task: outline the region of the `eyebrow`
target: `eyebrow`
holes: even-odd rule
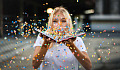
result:
[[[55,20],[57,20],[57,18],[52,19]],[[60,18],[64,20],[66,18]]]
[[[61,18],[64,19],[66,18]]]

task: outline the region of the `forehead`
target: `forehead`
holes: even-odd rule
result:
[[[53,19],[60,18],[65,18],[64,14],[61,12],[57,12],[53,15]]]

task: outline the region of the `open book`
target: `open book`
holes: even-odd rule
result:
[[[43,31],[40,32],[39,30],[40,34],[41,33],[47,37],[51,38],[53,40],[58,43],[62,41],[67,40],[71,38],[76,38],[74,37],[80,36],[86,34],[85,32],[74,33],[73,35],[61,36],[50,35],[50,34]]]

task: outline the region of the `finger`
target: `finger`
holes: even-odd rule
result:
[[[49,42],[50,42],[49,39],[45,39]]]
[[[42,37],[43,37],[42,33],[40,33],[39,36]]]
[[[64,41],[66,46],[68,44],[70,43],[68,41]]]
[[[67,41],[62,42],[65,44],[66,44],[70,43]]]
[[[67,44],[71,43],[69,41],[65,41],[66,45]]]
[[[51,38],[47,38],[47,39],[49,42],[53,42]]]
[[[42,28],[40,26],[40,32],[42,32]]]
[[[65,44],[67,43],[63,42],[61,43]]]
[[[54,42],[56,41],[52,40],[50,41]]]
[[[61,41],[65,43],[65,40]]]
[[[46,39],[46,36],[44,35],[43,34],[43,38]]]
[[[48,38],[49,42],[51,39],[52,38]]]
[[[76,36],[75,38],[70,38],[72,39],[68,41],[72,42],[76,40]]]
[[[40,26],[40,32],[42,32],[42,28]],[[40,37],[43,37],[42,33],[40,33]]]
[[[73,40],[74,42],[76,40],[76,36]]]
[[[76,39],[76,38],[77,37],[73,38],[73,41],[77,40]]]
[[[64,43],[66,42],[62,41],[63,44],[66,44]]]
[[[67,41],[71,42],[71,39],[70,39]]]
[[[46,36],[46,39],[48,39],[50,38]]]
[[[71,39],[69,39],[69,42],[73,42],[73,40]]]
[[[51,43],[55,41],[49,41]]]
[[[51,39],[49,38],[47,38],[47,41],[51,42]]]

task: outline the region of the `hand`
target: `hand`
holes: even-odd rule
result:
[[[66,46],[70,47],[69,46],[71,47],[75,44],[73,42],[77,39],[75,38],[77,37],[66,40],[62,41],[62,44],[63,42]]]
[[[50,44],[50,43],[55,41],[51,39],[52,38],[46,37],[44,34],[43,36],[44,42],[48,44]]]
[[[50,39],[52,38],[47,37],[44,35],[40,33],[39,36],[43,38],[44,39],[44,43],[49,44],[52,42],[54,42],[54,40]],[[40,28],[40,31],[42,31],[42,28]]]

